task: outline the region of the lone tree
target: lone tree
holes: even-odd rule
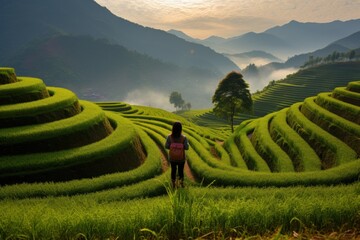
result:
[[[171,93],[169,100],[171,104],[174,104],[174,107],[178,109],[182,108],[183,107],[185,102],[182,97],[180,93],[175,91]]]
[[[183,105],[183,110],[190,110],[192,106],[190,102],[187,103]]]
[[[252,104],[253,104],[250,92],[248,83],[245,82],[242,75],[239,72],[231,71],[225,78],[221,80],[212,98],[212,102],[215,106],[213,110],[215,114],[221,117],[224,117],[230,121],[231,127],[232,132],[234,132],[234,117],[236,113],[245,112],[250,112],[252,109]]]

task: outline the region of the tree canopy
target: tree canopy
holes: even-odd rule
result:
[[[170,95],[169,100],[171,104],[174,104],[174,106],[176,109],[189,110],[191,109],[191,104],[190,102],[186,103],[182,97],[181,93],[177,92],[178,91],[173,91]]]
[[[234,71],[231,71],[225,78],[221,80],[213,96],[212,101],[215,106],[213,110],[216,115],[227,118],[231,124],[232,133],[234,130],[233,126],[234,124],[234,117],[236,113],[245,112],[249,112],[252,110],[252,106],[253,102],[251,96],[248,83],[244,81],[242,74]]]
[[[175,91],[170,94],[170,99],[169,99],[171,104],[174,104],[174,107],[178,109],[186,110],[190,110],[191,108],[191,103],[185,103],[184,99],[182,98],[181,93]]]
[[[180,93],[175,91],[170,94],[170,98],[169,100],[171,104],[174,104],[174,107],[177,108],[181,108],[183,106],[184,102],[184,101]]]

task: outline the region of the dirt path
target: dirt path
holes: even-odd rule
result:
[[[214,146],[211,146],[210,148],[210,152],[212,156],[219,160],[221,160],[221,159],[216,150]]]
[[[184,173],[186,176],[190,181],[195,182],[195,178],[189,166],[187,160],[184,167]],[[170,166],[169,165],[167,158],[167,157],[160,149],[161,153],[162,170],[164,172],[166,172]]]
[[[169,162],[168,164],[167,158],[163,152],[162,153],[161,149],[159,149],[161,153],[162,170],[164,172],[166,172],[169,167]]]
[[[187,161],[186,161],[184,169],[184,172],[187,177],[190,181],[195,182],[195,178],[189,166]]]

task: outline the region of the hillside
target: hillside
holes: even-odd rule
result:
[[[23,237],[64,239],[77,238],[149,238],[165,236],[171,239],[214,237],[238,237],[268,234],[292,236],[295,232],[304,236],[321,231],[322,236],[336,232],[350,236],[359,236],[358,229],[360,203],[358,199],[360,163],[359,159],[360,147],[360,81],[355,81],[309,98],[260,118],[243,122],[234,133],[199,126],[176,115],[160,109],[117,102],[104,102],[96,104],[80,100],[69,90],[46,86],[41,79],[17,76],[13,68],[0,68],[0,190],[1,238]],[[186,188],[174,189],[169,188],[170,172],[164,144],[174,121],[183,121],[183,130],[190,142],[190,148],[187,152],[186,177]],[[300,227],[292,221],[296,217],[302,223]],[[282,82],[283,87],[291,84]]]
[[[186,68],[200,68],[205,69],[213,75],[223,75],[230,71],[239,68],[227,58],[207,47],[186,41],[166,32],[138,25],[116,16],[106,9],[102,7],[92,0],[81,0],[77,1],[67,0],[62,1],[54,0],[43,1],[41,0],[28,1],[20,0],[6,0],[2,2],[0,10],[0,27],[2,30],[2,36],[0,40],[0,66],[10,66],[9,59],[16,55],[34,41],[41,41],[55,35],[90,36],[95,39],[106,39],[109,43],[119,45],[124,47],[131,51],[135,51],[166,63]],[[135,61],[133,70],[139,72],[143,70],[137,67]],[[41,67],[41,64],[33,63],[44,72],[48,70]],[[78,72],[78,69],[70,69],[74,72]],[[54,62],[52,63],[54,66],[58,63]],[[185,78],[188,76],[184,75],[181,77]],[[134,79],[137,81],[142,79]]]
[[[251,118],[256,118],[281,109],[287,107],[308,97],[316,95],[320,92],[330,91],[337,86],[345,85],[350,81],[356,81],[360,79],[360,61],[356,62],[352,62],[336,63],[319,66],[301,70],[284,78],[284,79],[272,82],[261,92],[253,94],[254,106],[254,115],[241,114],[238,119],[238,122]],[[224,126],[225,122],[215,117],[210,110],[205,110],[198,113],[195,110],[194,114],[189,113],[185,113],[191,120],[200,125],[211,126]]]
[[[106,113],[94,103],[81,100],[72,92],[66,89],[46,86],[41,79],[29,77],[17,77],[13,68],[0,68],[0,78],[2,79],[0,87],[0,110],[1,114],[0,121],[0,160],[1,164],[0,171],[0,185],[24,182],[67,181],[75,179],[96,177],[108,173],[128,171],[138,167],[143,161],[145,154],[141,144],[140,137],[127,120],[110,112]]]
[[[265,83],[275,79],[283,78],[284,76],[274,78],[273,76],[276,76],[282,73],[292,74],[300,68],[306,66],[306,67],[314,65],[331,63],[332,62],[338,62],[349,61],[351,56],[352,52],[356,54],[351,57],[351,61],[358,61],[360,56],[360,47],[359,30],[357,32],[331,43],[325,47],[312,52],[305,53],[297,55],[291,57],[285,62],[274,62],[268,63],[264,65],[261,61],[257,64],[258,80],[259,83]],[[249,81],[256,85],[256,78],[249,77]]]
[[[65,36],[61,35],[34,42],[7,62],[16,68],[19,74],[27,76],[32,75],[45,79],[46,84],[72,89],[81,99],[99,101],[111,100],[134,101],[131,97],[131,93],[139,90],[148,101],[149,105],[161,107],[168,105],[168,97],[172,91],[177,90],[184,93],[186,86],[192,85],[191,91],[187,90],[187,99],[192,102],[193,107],[209,106],[210,95],[202,90],[204,83],[215,82],[220,77],[212,72],[197,68],[186,68],[163,62],[127,49],[116,44],[112,44],[105,40],[96,40],[88,36]],[[157,94],[159,99],[163,97],[167,101],[159,103],[156,99],[152,99],[148,92]],[[192,81],[197,78],[197,82]]]
[[[0,40],[0,66],[11,66],[17,68],[20,74],[44,78],[49,84],[68,88],[75,92],[84,99],[93,100],[124,100],[135,103],[140,102],[139,95],[149,99],[148,105],[170,109],[168,98],[169,94],[173,91],[185,92],[191,84],[190,93],[185,98],[196,108],[209,107],[211,98],[209,90],[204,90],[201,86],[208,85],[213,89],[220,77],[231,71],[240,69],[227,58],[207,47],[186,41],[166,32],[141,26],[116,16],[92,0],[73,1],[69,0],[61,1],[55,0],[43,1],[39,0],[31,1],[16,0],[4,1],[0,10],[0,26],[3,31]]]
[[[255,58],[262,58],[273,61],[280,61],[280,59],[271,54],[268,53],[263,51],[258,51],[254,50],[256,51],[245,52],[237,54],[227,54],[227,56],[231,56],[241,58],[250,58],[248,59]]]
[[[321,57],[326,57],[334,52],[343,53],[349,52],[351,50],[359,49],[360,47],[360,31],[359,31],[333,42],[325,47],[312,52],[297,55],[290,58],[283,64],[283,67],[299,67],[303,65],[307,60],[308,62],[310,55],[314,58]]]
[[[293,43],[285,41],[275,35],[267,33],[258,33],[250,32],[240,36],[234,37],[227,39],[225,43],[221,46],[225,49],[222,51],[227,53],[232,52],[238,53],[242,52],[246,52],[254,50],[259,50],[271,53],[271,54],[282,57],[288,55],[287,53],[294,48]],[[214,48],[217,49],[219,48]]]
[[[254,95],[255,102],[254,109],[255,116],[262,116],[270,112],[278,110],[300,101],[308,97],[313,96],[320,92],[325,92],[330,91],[337,86],[346,85],[348,82],[360,80],[360,62],[346,62],[344,63],[335,63],[301,70],[294,74],[290,75],[284,79],[277,81],[263,92]]]
[[[349,49],[355,49],[360,48],[360,42],[359,44],[360,38],[360,31],[358,31],[352,34],[347,37],[341,39],[331,44],[337,44],[345,47]]]
[[[203,183],[210,183],[216,178],[215,185],[221,186],[228,185],[241,186],[245,185],[260,186],[266,185],[277,186],[288,186],[289,180],[293,184],[308,185],[311,177],[305,172],[329,169],[337,173],[336,167],[356,158],[360,152],[358,140],[360,135],[359,120],[358,94],[359,82],[350,82],[346,88],[333,88],[332,93],[323,93],[315,97],[305,98],[305,92],[318,91],[324,86],[330,88],[331,83],[325,84],[318,81],[311,87],[306,85],[314,82],[314,78],[299,85],[300,76],[293,76],[290,80],[278,82],[266,92],[278,92],[272,99],[264,94],[257,96],[255,104],[267,103],[266,108],[268,114],[264,117],[242,123],[233,135],[198,126],[163,110],[112,102],[97,103],[104,109],[118,113],[103,112],[93,104],[78,100],[75,94],[63,88],[47,87],[40,79],[25,77],[17,77],[13,69],[1,69],[0,99],[1,127],[0,131],[2,150],[0,160],[0,178],[2,183],[43,181],[79,178],[94,176],[101,174],[122,171],[113,167],[130,167],[131,171],[147,166],[156,159],[144,161],[144,148],[148,155],[150,152],[167,153],[161,144],[171,128],[171,124],[176,120],[182,121],[191,145],[188,155],[189,159],[189,168],[194,181],[201,178]],[[286,118],[289,125],[287,129],[293,128],[294,134],[300,134],[310,145],[298,146],[294,149],[284,149],[287,153],[277,149],[283,148],[286,140],[287,146],[295,146],[298,137],[285,135],[291,130],[284,130],[285,126],[281,122]],[[316,161],[312,163],[302,162],[294,159],[294,151],[307,151],[310,146],[319,156],[305,157],[303,161]],[[335,178],[324,177],[326,184],[348,181],[355,178],[352,174],[345,173]],[[305,102],[290,103],[293,99],[286,102],[278,97],[286,98],[285,94],[290,92],[297,98],[303,98]],[[276,101],[290,107],[277,112],[269,109]],[[274,177],[271,172],[297,172],[304,177],[299,179],[293,175],[278,175]],[[260,181],[256,172],[247,172],[247,170],[267,172]],[[316,72],[329,71],[317,68],[305,72],[312,75]],[[289,91],[289,87],[299,89],[307,87],[307,91]],[[333,146],[329,148],[318,148],[320,142]],[[312,134],[319,133],[318,137],[306,139]],[[335,147],[340,149],[332,153],[326,153]],[[245,143],[234,145],[237,138]],[[334,141],[329,135],[333,135],[341,139]],[[223,171],[229,171],[234,174],[218,174]],[[141,140],[146,132],[149,140]],[[260,114],[266,109],[254,109]],[[216,152],[222,161],[215,160]],[[279,125],[271,125],[275,123],[279,115]],[[242,172],[240,177],[236,177],[240,168]],[[216,141],[224,141],[224,145],[219,145]],[[152,172],[160,166],[155,164]],[[149,147],[159,145],[150,151]],[[339,80],[332,85],[338,86]],[[348,75],[342,77],[351,80]],[[115,165],[114,161],[123,161]],[[67,170],[72,174],[63,174]],[[85,164],[89,170],[84,171]],[[305,164],[310,164],[308,170]],[[284,158],[284,162],[277,159]],[[319,130],[321,127],[326,133]]]
[[[306,52],[313,51],[328,45],[337,40],[348,36],[360,30],[360,19],[353,19],[355,20],[343,21],[336,21],[325,23],[304,23],[296,21],[292,21],[288,23],[281,26],[277,26],[269,29],[264,32],[272,34],[282,39],[287,42],[291,42],[295,46],[297,46],[296,51],[292,55],[301,53]]]

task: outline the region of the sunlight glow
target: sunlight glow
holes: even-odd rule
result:
[[[201,3],[205,3],[207,1],[203,0],[163,0],[161,1],[157,1],[160,3],[169,4],[167,5],[176,6],[185,6],[183,5],[187,6]]]
[[[165,30],[174,29],[180,30],[194,37],[201,38],[205,38],[214,35],[225,37],[230,37],[251,31],[258,32],[264,31],[271,27],[284,24],[292,20],[303,22],[329,22],[335,20],[347,20],[359,18],[360,1],[346,0],[293,0],[289,1],[277,0],[136,0],[132,1],[122,0],[95,0],[100,4],[107,7],[117,15],[142,25]]]

